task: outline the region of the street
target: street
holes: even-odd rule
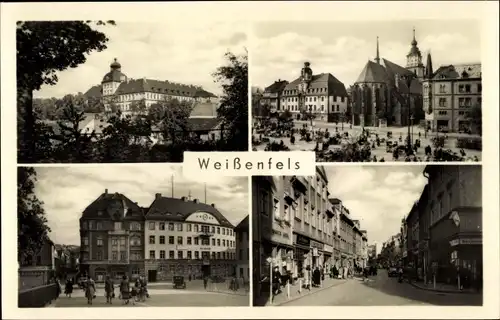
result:
[[[450,293],[442,293],[418,289],[407,283],[399,283],[397,278],[388,278],[386,270],[379,270],[378,276],[372,276],[366,281],[359,279],[351,279],[344,283],[300,298],[292,301],[281,304],[281,306],[390,306],[419,305],[429,305],[450,306],[457,305],[482,306],[482,294]]]

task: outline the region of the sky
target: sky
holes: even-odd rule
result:
[[[51,233],[49,238],[57,244],[68,244],[79,245],[79,219],[84,209],[102,194],[107,188],[109,193],[119,192],[123,194],[133,201],[144,207],[148,206],[153,202],[156,192],[168,197],[172,196],[172,175],[174,182],[174,197],[179,198],[191,194],[192,198],[205,202],[205,182],[188,180],[182,176],[182,167],[178,165],[163,164],[159,166],[136,166],[114,166],[110,165],[86,167],[36,167],[37,181],[35,187],[35,194],[43,202]],[[248,177],[221,177],[216,181],[206,181],[207,198],[206,203],[214,203],[219,211],[235,226],[249,213],[248,204]]]
[[[351,219],[360,220],[361,229],[367,230],[368,244],[376,243],[379,251],[383,242],[387,241],[390,237],[399,233],[402,219],[406,217],[414,203],[418,200],[427,181],[423,174],[424,166],[410,166],[344,166],[340,167],[324,166],[329,182],[330,197],[340,199],[345,207],[350,211]]]
[[[59,81],[55,86],[44,85],[40,91],[34,93],[35,97],[47,98],[54,97],[58,98],[68,94],[85,93],[91,86],[100,84],[104,76],[109,70],[114,58],[118,59],[122,66],[122,72],[130,78],[140,79],[145,77],[156,80],[167,80],[178,83],[198,85],[215,94],[219,94],[223,91],[213,80],[212,74],[217,68],[225,63],[224,55],[228,50],[238,55],[245,52],[247,33],[247,27],[242,23],[209,23],[203,19],[199,21],[176,19],[175,24],[161,23],[116,22],[116,26],[94,26],[94,28],[104,32],[109,39],[106,49],[101,52],[94,51],[87,55],[87,61],[75,68],[68,69],[57,74]]]
[[[410,49],[413,36],[413,31],[415,27],[419,50],[422,52],[424,67],[426,63],[427,52],[431,52],[434,71],[441,65],[481,62],[480,41],[480,25],[474,20],[415,20],[413,21],[375,21],[357,22],[353,21],[317,22],[261,22],[252,29],[250,47],[251,66],[250,70],[252,85],[263,89],[279,79],[291,81],[299,77],[304,62],[309,61],[314,74],[331,73],[347,87],[355,82],[368,60],[373,60],[376,55],[376,37],[379,37],[380,56],[405,67],[406,57]]]

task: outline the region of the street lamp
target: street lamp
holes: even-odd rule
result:
[[[411,89],[410,91],[411,84],[413,80],[413,76],[412,72],[402,76],[402,79],[405,80],[408,90],[407,104],[408,110],[408,130],[407,149],[407,153],[409,156],[412,152],[411,130],[412,115],[411,112]]]

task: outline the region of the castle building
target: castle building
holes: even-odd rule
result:
[[[407,63],[405,68],[384,58],[380,59],[378,36],[377,41],[375,61],[368,61],[354,84],[350,89],[350,102],[352,110],[352,121],[355,125],[370,126],[390,125],[395,126],[406,126],[410,124],[418,124],[424,117],[422,103],[422,81],[424,77],[425,69],[422,62],[422,57],[414,34],[410,51],[407,56]],[[412,78],[409,87],[406,81],[407,76]]]
[[[428,55],[428,67],[423,82],[423,108],[425,112],[425,119],[427,128],[433,131],[454,132],[469,131],[474,131],[469,119],[470,111],[473,107],[482,107],[482,84],[481,63],[467,64],[462,64],[442,66],[432,73],[432,63]]]
[[[330,122],[338,121],[347,110],[347,92],[343,83],[341,82],[330,73],[313,74],[311,67],[309,62],[305,62],[299,77],[289,83],[280,80],[269,87],[269,100],[272,107],[276,105],[276,110],[280,113],[286,110],[290,111],[296,119],[300,119],[306,113],[320,119],[328,120]]]

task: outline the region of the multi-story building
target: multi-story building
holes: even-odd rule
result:
[[[93,278],[97,281],[104,281],[106,275],[110,275],[116,279],[120,279],[124,274],[133,278],[144,274],[144,210],[124,195],[119,193],[108,193],[107,189],[84,210],[80,219],[80,236],[81,240],[80,253],[80,272]]]
[[[480,287],[482,283],[482,267],[483,263],[482,244],[482,166],[431,166],[426,166],[424,173],[428,178],[427,208],[426,212],[429,217],[429,260],[438,281],[457,283],[457,268],[463,278],[467,276],[471,284]]]
[[[473,64],[462,64],[442,66],[434,72],[428,72],[423,82],[423,95],[424,99],[423,106],[425,113],[426,127],[431,130],[436,131],[457,132],[461,131],[476,130],[471,125],[469,118],[469,113],[472,107],[482,107],[482,86],[481,63],[475,63]]]
[[[406,68],[388,60],[380,57],[379,51],[378,36],[375,61],[368,61],[354,84],[350,89],[350,100],[352,112],[352,120],[355,125],[368,126],[390,125],[395,126],[406,126],[411,123],[416,124],[424,118],[422,107],[422,87],[421,83],[425,70],[422,63],[422,57],[414,35],[407,58]],[[412,78],[409,87],[404,77]]]
[[[165,197],[158,193],[145,214],[145,271],[150,282],[169,280],[175,275],[182,275],[188,278],[197,278],[207,275],[217,275],[226,277],[235,274],[236,257],[235,253],[236,245],[234,227],[213,204],[209,205],[188,197],[177,198]]]
[[[426,283],[431,270],[430,269],[430,264],[429,260],[430,254],[429,250],[430,230],[429,231],[430,223],[430,215],[428,209],[429,190],[429,186],[427,183],[422,192],[418,201],[419,238],[418,249],[419,249],[418,266],[422,269],[423,273],[423,278]]]
[[[361,255],[362,266],[360,266],[364,268],[368,266],[369,257],[368,250],[368,240],[367,231],[365,230],[361,230],[362,236],[362,250],[361,248],[362,257]]]
[[[367,246],[368,260],[370,260],[372,261],[377,259],[377,244],[375,243],[371,245],[369,245]]]
[[[339,244],[340,258],[337,262],[337,267],[354,267],[356,258],[355,251],[355,236],[354,232],[355,224],[353,220],[351,219],[349,210],[343,205],[341,200],[334,198],[329,200],[332,204],[334,208],[335,212],[339,217],[339,234],[338,232]]]
[[[323,73],[314,75],[309,62],[305,62],[299,77],[289,83],[282,81],[269,87],[274,86],[282,90],[280,93],[272,92],[273,100],[279,97],[280,101],[271,100],[275,102],[278,112],[289,111],[293,114],[295,118],[300,118],[302,113],[306,113],[320,119],[328,120],[330,122],[338,121],[347,109],[347,92],[343,83],[330,73]],[[285,83],[287,84],[282,88]]]
[[[43,242],[38,252],[19,257],[19,267],[18,271],[19,275],[18,280],[19,290],[24,290],[39,286],[47,285],[55,275],[56,256],[57,254],[54,243],[47,237]]]
[[[249,263],[249,216],[247,216],[235,227],[236,255],[237,255],[236,262],[236,269],[237,271],[236,276],[246,282],[250,280]]]
[[[271,113],[276,113],[285,110],[281,108],[281,103],[283,91],[288,84],[288,81],[280,79],[274,82],[271,86],[266,87],[262,95],[262,99],[260,101],[261,106],[268,106]]]
[[[410,264],[416,268],[420,268],[418,267],[421,266],[421,262],[419,260],[419,252],[418,248],[420,235],[419,232],[419,217],[418,202],[415,202],[405,220],[406,229],[406,245],[407,259],[407,263]]]

